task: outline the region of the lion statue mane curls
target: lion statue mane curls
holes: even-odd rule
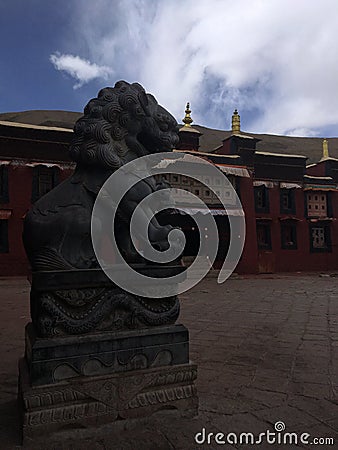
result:
[[[84,110],[84,115],[74,125],[74,136],[70,146],[70,156],[76,163],[74,174],[36,202],[25,218],[23,238],[26,251],[33,271],[45,271],[99,268],[92,246],[90,229],[91,223],[91,214],[95,200],[100,189],[109,176],[116,170],[128,162],[144,155],[172,150],[178,142],[177,123],[173,116],[157,103],[156,99],[145,91],[139,83],[130,84],[124,81],[118,81],[113,88],[107,87],[101,90],[96,98],[90,100]],[[148,180],[146,184],[141,182],[137,190],[138,198],[127,198],[128,205],[137,203],[152,190],[159,189],[154,180]],[[120,229],[120,242],[126,258],[132,261],[134,257],[129,247],[129,242]],[[158,244],[158,248],[165,248],[164,242],[157,242],[155,237],[153,244]],[[122,222],[126,218],[122,209],[120,216]],[[163,227],[158,230],[168,233],[168,229]]]
[[[146,94],[142,86],[137,83],[130,84],[124,81],[118,81],[114,88],[106,87],[99,92],[98,97],[90,100],[84,110],[84,116],[77,121],[74,128],[74,137],[70,149],[71,158],[79,164],[95,165],[116,170],[124,164],[134,158],[161,151],[170,151],[176,145],[178,138],[176,129],[177,125],[176,121],[165,109],[160,106],[152,95]]]

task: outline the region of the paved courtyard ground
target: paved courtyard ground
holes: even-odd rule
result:
[[[200,415],[193,419],[179,419],[168,413],[153,418],[141,427],[132,427],[115,441],[103,437],[60,445],[46,444],[46,449],[125,449],[136,450],[243,448],[271,449],[314,448],[338,448],[338,276],[318,275],[296,275],[260,276],[231,279],[221,286],[211,277],[181,296],[182,312],[179,320],[190,329],[191,359],[198,364],[198,389],[200,401]],[[1,279],[0,284],[0,334],[0,381],[1,385],[0,408],[0,450],[20,448],[19,428],[16,407],[17,377],[17,361],[24,351],[24,326],[29,320],[29,284],[23,279]],[[286,432],[309,433],[308,444],[286,445],[268,444],[263,437],[262,444],[245,446],[236,443],[232,434],[232,444],[217,444],[214,439],[215,433],[224,433],[225,438],[218,436],[218,440],[223,441],[229,433],[253,432],[257,437],[268,430],[273,433],[276,422],[284,422]],[[198,444],[193,438],[204,429],[213,434],[210,443]],[[314,438],[335,438],[335,445],[313,445]]]

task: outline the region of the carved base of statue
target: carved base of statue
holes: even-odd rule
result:
[[[31,387],[29,371],[25,357],[20,361],[19,372],[19,402],[21,403],[24,445],[32,444],[37,449],[39,441],[47,443],[49,439],[62,441],[64,436],[68,438],[73,435],[77,438],[81,437],[95,435],[99,426],[109,423],[109,436],[121,433],[121,422],[146,417],[164,409],[175,409],[177,413],[185,417],[192,417],[197,414],[198,404],[198,399],[194,382],[197,375],[197,367],[190,363],[179,365],[156,367],[97,376],[82,376],[71,378],[65,381]]]
[[[164,409],[175,409],[178,414],[197,415],[198,399],[194,384],[197,374],[197,367],[189,361],[189,331],[182,325],[174,324],[179,312],[179,302],[177,297],[158,299],[137,297],[118,288],[99,270],[90,270],[42,272],[33,273],[31,296],[32,322],[26,326],[25,340],[26,344],[25,355],[19,366],[19,398],[23,428],[23,440],[27,443],[46,438],[52,432],[69,434],[74,431],[74,436],[85,429],[90,434],[91,430],[105,424],[110,424],[108,433],[121,433],[119,422],[145,417]],[[181,265],[158,269],[167,275],[185,272]],[[148,267],[145,271],[156,273],[156,268]]]
[[[175,322],[179,315],[179,299],[175,296],[164,298],[149,298],[137,296],[123,290],[114,284],[104,273],[101,269],[89,269],[85,270],[67,270],[34,272],[31,281],[31,317],[38,337],[50,337],[76,335],[84,335],[88,333],[107,331],[119,331],[145,328],[176,323]],[[185,266],[154,266],[142,264],[135,264],[130,266],[146,275],[159,278],[172,276],[181,274],[183,280],[185,276]]]
[[[30,381],[33,386],[55,383],[71,379],[80,376],[94,376],[170,365],[185,364],[189,362],[189,343],[188,330],[182,325],[161,326],[147,329],[116,332],[93,333],[81,336],[67,336],[51,338],[38,338],[35,333],[34,327],[31,323],[26,326],[26,352],[25,356],[30,375]]]

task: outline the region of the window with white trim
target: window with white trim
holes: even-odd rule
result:
[[[312,191],[307,193],[307,213],[308,217],[326,217],[328,216],[327,211],[327,194],[323,192],[317,191]]]
[[[331,250],[330,229],[330,225],[326,224],[317,224],[315,225],[310,225],[310,248],[312,252],[330,252]]]

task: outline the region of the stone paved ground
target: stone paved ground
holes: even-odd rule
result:
[[[232,278],[222,285],[217,285],[215,279],[206,279],[188,293],[183,294],[181,321],[190,329],[191,359],[198,364],[199,372],[197,385],[200,399],[200,415],[193,419],[179,419],[167,412],[140,425],[131,427],[115,441],[99,435],[96,439],[60,444],[46,443],[43,449],[117,449],[146,450],[175,449],[258,448],[262,449],[291,448],[338,448],[338,276],[299,275]],[[28,284],[22,279],[0,281],[1,342],[0,347],[0,381],[1,385],[0,408],[0,450],[19,448],[19,428],[15,402],[17,385],[17,360],[24,353],[23,330],[29,318],[28,303]],[[311,433],[310,441],[315,437],[333,437],[335,446],[293,445],[282,446],[265,444],[254,446],[205,444],[198,446],[193,437],[204,428],[209,432],[250,432],[258,434],[267,430],[272,431],[276,421],[283,421],[288,432]]]

